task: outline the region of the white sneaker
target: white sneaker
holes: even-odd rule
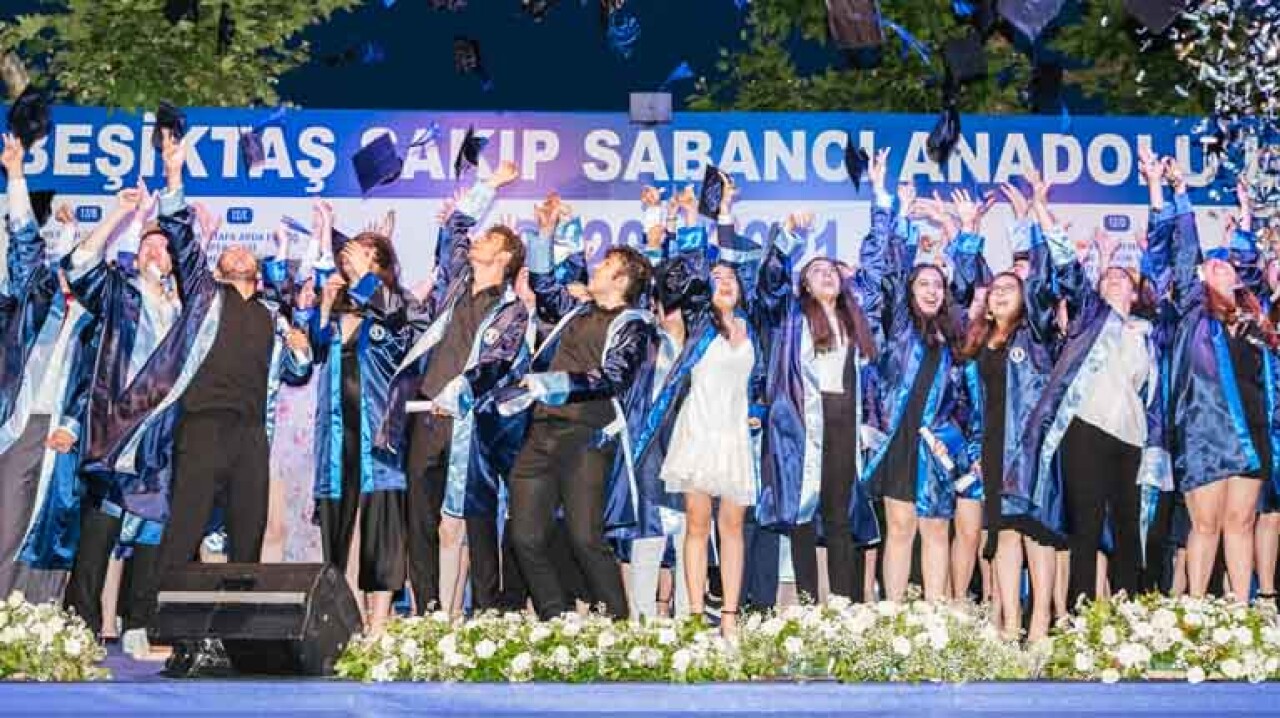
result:
[[[121,641],[122,651],[135,660],[145,660],[149,658],[150,654],[150,646],[145,629],[131,629],[124,632]]]

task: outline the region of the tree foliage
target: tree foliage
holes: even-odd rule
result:
[[[360,0],[226,0],[202,3],[197,23],[184,19],[172,25],[164,14],[166,0],[50,0],[48,12],[21,16],[0,27],[0,49],[16,51],[27,65],[35,82],[48,81],[57,100],[71,103],[127,108],[154,107],[162,99],[186,106],[246,106],[278,103],[276,84],[281,74],[308,61],[310,48],[298,36],[307,27],[327,20],[334,12],[358,6]],[[219,15],[224,4],[234,24],[234,33],[225,52],[218,54]]]
[[[751,0],[738,49],[723,49],[714,75],[700,80],[687,105],[694,110],[719,110],[932,112],[939,109],[944,42],[970,32],[970,24],[954,14],[952,0],[903,0],[881,3],[882,16],[906,29],[930,51],[928,63],[908,47],[899,35],[888,29],[876,64],[858,63],[837,53],[828,37],[825,3],[817,0]],[[966,85],[959,102],[963,111],[1007,114],[1032,110],[1026,91],[1032,75],[1033,56],[1057,53],[1056,62],[1067,68],[1066,81],[1078,83],[1082,91],[1112,112],[1153,114],[1202,112],[1204,104],[1203,92],[1193,88],[1190,74],[1166,41],[1153,40],[1144,52],[1142,36],[1123,8],[1123,0],[1087,0],[1079,22],[1052,29],[1036,44],[1012,41],[1013,32],[996,32],[986,43],[989,77]],[[802,70],[795,56],[812,56],[818,60]],[[1188,90],[1186,98],[1172,91],[1176,84]],[[1141,83],[1137,79],[1141,69],[1148,70]]]

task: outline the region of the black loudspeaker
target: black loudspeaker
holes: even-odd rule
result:
[[[347,582],[334,566],[326,564],[207,564],[193,563],[162,577],[156,614],[147,629],[150,642],[175,646],[214,639],[221,642],[233,669],[241,673],[288,675],[331,675],[338,655],[362,626],[360,613]]]

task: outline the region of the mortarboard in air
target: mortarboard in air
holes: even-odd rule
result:
[[[200,4],[200,0],[166,0],[164,12],[166,19],[172,24],[176,24],[184,20],[186,20],[192,23],[197,23],[199,18]]]
[[[472,125],[467,131],[454,162],[455,178],[460,179],[468,169],[478,168],[480,155],[488,144],[488,138],[476,135]]]
[[[927,140],[927,148],[928,156],[936,163],[940,165],[945,164],[949,158],[952,151],[959,140],[961,131],[960,118],[954,91],[948,82],[948,87],[944,88],[943,109]]]
[[[223,3],[219,13],[217,31],[215,52],[219,56],[225,55],[230,47],[235,35],[235,23],[231,16],[228,3]]]
[[[1127,11],[1152,33],[1158,35],[1164,33],[1185,8],[1187,4],[1184,0],[1124,0],[1124,6]]]
[[[855,50],[878,47],[883,43],[883,30],[877,0],[826,0],[829,33],[838,47],[844,50]]]
[[[266,128],[274,126],[283,126],[283,121],[286,111],[285,107],[279,107],[268,117],[254,126],[246,132],[242,132],[239,141],[239,145],[242,157],[247,167],[252,169],[262,165],[265,160],[265,151],[262,134]]]
[[[48,221],[52,214],[53,206],[53,201],[56,194],[56,190],[31,190],[29,193],[30,202],[37,227],[43,227]]]
[[[633,53],[641,33],[641,27],[638,17],[626,8],[626,0],[601,0],[601,7],[606,41],[610,48],[618,55],[624,59],[629,59]]]
[[[947,70],[956,82],[963,83],[983,78],[988,74],[987,59],[982,38],[976,31],[972,31],[965,36],[947,41],[944,47],[944,57]]]
[[[1030,40],[1034,43],[1044,30],[1059,14],[1066,0],[1000,0],[998,6],[999,14]]]
[[[698,205],[699,214],[714,220],[719,217],[724,196],[724,189],[729,180],[716,166],[708,165],[705,171],[700,190]]]
[[[464,75],[474,74],[480,78],[482,87],[486,91],[492,87],[492,81],[484,66],[479,42],[472,38],[464,36],[455,36],[453,47],[455,71],[459,74]]]
[[[854,133],[848,133],[844,153],[844,162],[850,180],[853,184],[856,191],[860,191],[861,180],[869,165],[869,155],[865,149],[857,145],[854,139]]]
[[[521,0],[521,7],[523,12],[527,15],[535,22],[540,22],[545,19],[546,15],[560,0]]]
[[[24,148],[28,149],[41,139],[47,136],[52,126],[51,115],[47,95],[29,84],[10,105],[7,115],[8,131],[20,140]]]
[[[162,130],[168,129],[175,140],[181,140],[187,130],[187,119],[185,114],[181,109],[163,100],[155,112],[155,124],[151,138],[153,148],[157,151],[162,150]]]
[[[377,187],[391,183],[398,179],[403,168],[403,161],[398,154],[390,133],[383,133],[355,153],[352,157],[353,164],[362,193],[366,195]]]

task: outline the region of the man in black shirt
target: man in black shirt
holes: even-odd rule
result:
[[[268,512],[269,482],[268,402],[276,361],[286,360],[290,382],[304,381],[308,371],[310,348],[305,333],[285,326],[258,290],[259,267],[257,258],[245,246],[233,245],[220,254],[216,272],[219,313],[210,312],[205,322],[218,322],[212,345],[179,402],[180,416],[175,430],[173,491],[170,501],[170,518],[158,556],[162,570],[190,561],[198,549],[218,495],[224,495],[229,560],[236,562],[258,563]],[[287,346],[277,349],[278,335]]]
[[[616,618],[628,617],[628,606],[619,566],[604,537],[606,496],[616,460],[622,460],[629,449],[628,434],[632,421],[643,414],[635,400],[647,397],[656,341],[652,316],[634,308],[647,291],[651,272],[647,258],[631,247],[614,247],[591,275],[588,290],[592,300],[581,305],[551,276],[550,244],[544,238],[530,247],[530,269],[541,317],[560,322],[534,358],[535,372],[550,358],[545,370],[529,374],[522,383],[528,395],[500,397],[504,413],[537,401],[529,433],[510,477],[511,531],[520,569],[541,618],[548,619],[571,609],[549,552],[556,508],[563,507],[574,557],[586,578],[591,599]]]

